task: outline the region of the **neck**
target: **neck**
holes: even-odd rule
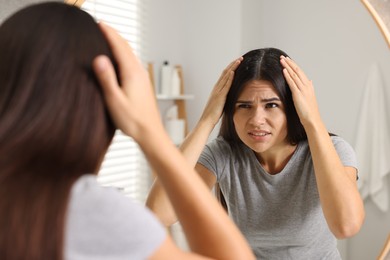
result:
[[[295,151],[297,146],[289,144],[284,146],[280,149],[274,149],[273,151],[269,151],[264,153],[256,153],[256,156],[258,160],[262,166],[268,173],[273,175],[277,174],[282,171],[287,164],[291,158]]]

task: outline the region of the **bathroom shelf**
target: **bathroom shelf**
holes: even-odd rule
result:
[[[181,95],[173,96],[158,94],[157,96],[156,94],[157,100],[190,100],[194,98],[194,96],[192,95]]]
[[[184,86],[183,73],[181,65],[176,65],[175,68],[179,70],[178,71],[180,79],[180,95],[168,95],[156,94],[156,99],[159,101],[173,101],[176,106],[177,104],[178,110],[178,118],[180,119],[184,119],[185,123],[185,135],[189,134],[188,133],[188,127],[186,107],[186,100],[190,100],[195,98],[194,97],[193,95],[184,94]],[[154,72],[153,63],[148,63],[148,70],[151,82],[155,90]]]

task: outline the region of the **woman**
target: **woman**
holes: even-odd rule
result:
[[[0,26],[0,231],[0,259],[223,259],[252,259],[253,255],[244,238],[205,187],[200,179],[172,143],[163,128],[148,75],[133,53],[127,42],[112,29],[104,24],[97,25],[91,16],[75,7],[59,3],[44,3],[26,7],[10,17]],[[137,141],[166,189],[190,242],[192,252],[185,252],[177,248],[156,218],[145,208],[123,196],[115,190],[100,187],[96,180],[96,175],[106,151],[112,139],[116,127]],[[207,234],[211,227],[216,227],[216,233]],[[112,63],[117,64],[118,78]],[[216,208],[215,215],[208,213]]]
[[[357,172],[355,156],[351,146],[340,137],[329,135],[319,113],[312,83],[298,66],[283,51],[273,48],[252,50],[245,54],[242,61],[235,61],[226,68],[211,94],[208,102],[199,122],[183,143],[181,149],[187,158],[196,169],[210,189],[217,183],[227,204],[228,212],[245,236],[259,259],[341,259],[336,246],[336,239],[349,237],[357,233],[361,226],[364,218],[364,207],[356,186]],[[164,198],[163,190],[157,180],[148,198],[148,205],[168,226],[175,221],[174,213],[168,210],[169,203]],[[209,136],[223,113],[219,137],[205,145]]]

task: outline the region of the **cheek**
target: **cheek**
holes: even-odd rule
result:
[[[287,126],[287,120],[285,116],[283,114],[282,117],[281,115],[279,119],[278,117],[278,121],[277,121],[280,128],[281,135],[282,134],[286,136],[287,136],[287,131],[288,133]]]
[[[234,127],[236,130],[236,132],[238,132],[240,127],[241,126],[243,125],[242,118],[235,113],[233,116],[233,121]]]
[[[237,135],[240,135],[240,131],[239,126],[241,126],[241,124],[238,117],[235,115],[233,117],[233,122],[234,128],[236,132]]]
[[[243,137],[244,139],[245,133],[245,123],[246,125],[245,119],[239,116],[233,116],[233,122],[235,131],[240,140],[242,140]]]
[[[274,122],[280,125],[287,125],[287,119],[286,115],[283,110],[273,110],[271,114],[270,112],[269,118]]]
[[[248,117],[249,116],[247,111],[239,110],[237,111],[235,111],[233,115],[233,122],[236,124],[243,125],[241,124],[245,123]]]

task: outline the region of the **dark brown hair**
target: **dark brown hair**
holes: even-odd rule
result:
[[[235,104],[240,94],[248,82],[254,80],[262,80],[269,81],[274,87],[284,105],[286,114],[288,131],[287,138],[291,144],[296,144],[301,141],[307,139],[305,131],[300,121],[293,102],[291,91],[285,79],[282,71],[283,69],[280,63],[280,55],[289,56],[284,52],[275,48],[265,48],[263,49],[258,49],[247,52],[243,57],[244,59],[236,70],[234,79],[225,104],[223,117],[219,134],[221,136],[231,145],[236,145],[242,142],[241,141],[236,132],[233,120],[233,116],[235,111]]]
[[[102,53],[113,58],[104,36],[91,16],[76,7],[56,2],[33,5],[20,10],[5,21],[0,28],[0,231],[0,259],[62,259],[65,230],[66,212],[70,189],[74,181],[83,174],[96,173],[113,136],[115,129],[105,108],[102,92],[91,68],[93,58]]]

